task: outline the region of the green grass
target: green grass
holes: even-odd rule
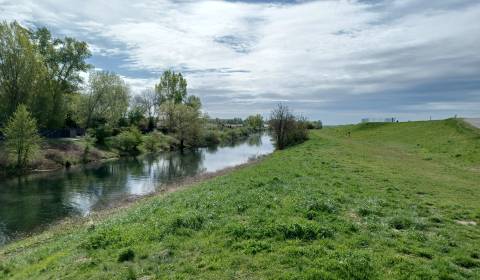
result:
[[[456,120],[387,124],[370,124],[336,127],[312,132],[310,140],[301,145],[273,154],[260,163],[202,183],[197,186],[164,196],[147,198],[126,209],[119,210],[92,223],[75,223],[56,227],[44,233],[9,245],[0,250],[0,278],[27,279],[268,279],[480,279],[480,132]]]

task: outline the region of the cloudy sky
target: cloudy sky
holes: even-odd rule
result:
[[[463,116],[480,116],[480,0],[379,0],[335,1],[259,1],[145,0],[141,1],[119,0],[100,1],[88,0],[0,0],[0,20],[16,20],[28,27],[46,26],[57,36],[72,36],[88,42],[93,53],[90,62],[98,68],[113,71],[123,76],[136,92],[153,85],[163,70],[171,69],[185,73],[189,83],[189,93],[201,96],[206,112],[215,117],[244,117],[253,112],[266,115],[275,104],[282,102],[311,119],[321,119],[330,124],[357,122],[364,117],[397,117],[401,120],[409,120],[450,117],[456,114]]]

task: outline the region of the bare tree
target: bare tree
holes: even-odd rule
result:
[[[304,117],[295,117],[288,107],[282,104],[278,104],[277,107],[272,110],[270,118],[269,125],[271,131],[273,135],[276,146],[280,150],[286,148],[287,146],[302,142],[307,139],[307,130],[306,121]]]

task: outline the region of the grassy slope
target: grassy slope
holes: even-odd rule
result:
[[[200,278],[339,279],[480,279],[480,225],[459,225],[459,221],[480,223],[480,133],[455,120],[337,127],[313,133],[309,141],[299,146],[273,154],[261,163],[203,183],[196,187],[168,195],[145,199],[129,209],[122,210],[91,225],[64,226],[0,249],[0,275],[21,279],[29,278],[36,279],[124,279],[148,276],[142,279],[169,278]]]

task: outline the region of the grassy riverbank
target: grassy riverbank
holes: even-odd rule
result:
[[[273,154],[260,163],[202,183],[197,186],[163,196],[156,196],[142,200],[127,208],[117,210],[87,222],[64,224],[39,235],[0,248],[0,278],[25,279],[143,279],[176,278],[226,279],[232,278],[259,279],[478,279],[480,275],[480,132],[457,120],[388,124],[367,124],[329,128],[311,133],[311,139],[304,144]]]

